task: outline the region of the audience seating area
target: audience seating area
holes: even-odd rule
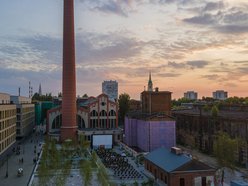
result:
[[[110,150],[107,150],[103,148],[101,149],[97,149],[96,152],[104,165],[105,165],[105,167],[110,169],[114,172],[114,176],[117,177],[122,180],[128,179],[132,180],[139,179],[143,179],[143,176],[129,163],[127,158],[122,156],[119,154]]]

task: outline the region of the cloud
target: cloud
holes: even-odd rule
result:
[[[205,79],[211,80],[215,81],[213,80],[216,80],[220,78],[220,76],[216,74],[212,74],[210,75],[202,75],[201,77]]]
[[[216,3],[212,2],[208,3],[203,7],[198,9],[197,15],[195,15],[189,18],[185,18],[181,20],[186,23],[193,24],[204,25],[213,30],[223,34],[236,34],[247,33],[248,31],[248,15],[247,10],[248,12],[248,7],[246,6],[237,6],[231,7],[226,6],[220,1]],[[217,11],[212,12],[210,11],[215,10]]]
[[[94,8],[105,13],[113,13],[121,16],[126,17],[128,16],[127,12],[122,8],[121,4],[116,2],[117,1],[108,0],[110,1],[108,1],[101,5]]]
[[[77,42],[77,54],[78,62],[81,63],[105,63],[132,58],[132,57],[137,56],[140,54],[144,46],[144,42],[138,40],[134,38],[130,38],[119,34],[117,33],[101,34],[93,33],[82,33],[78,35]]]
[[[192,61],[187,61],[186,64],[192,68],[203,68],[209,64],[209,62],[202,60],[196,60]]]
[[[225,6],[223,2],[224,1],[220,1],[216,2],[207,2],[205,6],[203,7],[202,11],[206,12],[207,11],[219,10],[224,8]]]
[[[244,25],[223,25],[219,26],[216,26],[215,28],[218,32],[222,33],[231,34],[237,34],[248,33],[248,26]]]
[[[182,75],[183,74],[175,73],[171,73],[167,72],[169,73],[157,73],[156,76],[161,77],[178,77]]]
[[[187,67],[186,66],[186,64],[185,63],[181,63],[171,62],[169,60],[168,65],[170,67],[172,67],[178,69]]]
[[[183,21],[188,23],[195,24],[208,25],[215,24],[217,20],[216,19],[212,14],[205,14],[203,15],[196,16],[189,18],[187,18],[183,19]]]
[[[134,0],[104,0],[106,1],[97,0],[91,1],[93,0],[80,0],[80,2],[85,3],[83,4],[87,6],[93,11],[97,11],[102,12],[108,14],[114,14],[123,17],[128,17],[128,14],[133,11],[132,6],[135,2]]]

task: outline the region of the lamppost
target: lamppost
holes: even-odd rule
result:
[[[8,157],[9,155],[7,153],[7,165],[6,174],[6,178],[8,178]]]

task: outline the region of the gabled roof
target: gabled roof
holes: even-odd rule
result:
[[[162,147],[151,152],[145,156],[145,158],[154,164],[167,172],[171,172],[187,163],[191,161],[191,158],[183,154],[179,155],[177,155],[173,153],[169,150],[163,147]]]
[[[214,168],[207,165],[201,162],[196,160],[193,160],[185,164],[173,171],[173,172],[178,171],[186,172],[189,171],[214,171],[215,173],[215,169]]]

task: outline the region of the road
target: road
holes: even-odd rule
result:
[[[27,185],[33,170],[35,163],[34,165],[33,158],[38,155],[37,154],[39,150],[39,143],[43,141],[43,136],[44,135],[40,134],[41,135],[34,133],[28,137],[19,145],[20,147],[20,153],[19,155],[13,154],[8,158],[8,177],[6,177],[7,165],[7,160],[1,168],[0,166],[0,185],[3,186],[12,186],[16,185],[21,186],[25,186]],[[23,168],[23,176],[17,177],[17,172],[18,168]],[[18,161],[23,158],[23,163]],[[34,151],[36,145],[36,154]]]

